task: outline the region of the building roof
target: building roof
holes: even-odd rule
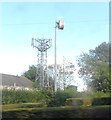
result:
[[[19,76],[10,75],[6,74],[0,74],[1,77],[0,77],[2,80],[2,82],[0,82],[0,85],[5,86],[12,86],[17,85],[15,86],[23,87],[32,88],[33,84],[33,82],[25,77]]]

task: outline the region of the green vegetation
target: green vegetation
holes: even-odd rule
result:
[[[92,105],[111,105],[111,97],[103,97],[99,98],[94,98],[92,102]]]
[[[83,77],[86,82],[86,83],[89,88],[90,89],[94,91],[98,91],[109,92],[111,91],[111,75],[110,77],[111,73],[111,57],[109,57],[109,48],[111,48],[111,43],[108,43],[104,42],[102,43],[93,50],[89,50],[89,53],[84,53],[79,56],[78,60],[78,64],[80,68],[79,73],[81,77]]]
[[[46,105],[46,104],[42,102],[38,102],[40,103],[24,103],[12,104],[0,105],[2,106],[2,110],[5,111],[16,110],[23,109],[27,109],[27,110],[31,108],[40,108],[44,107],[45,109]]]
[[[41,90],[40,86],[40,82],[39,78],[36,78],[36,75],[38,76],[39,75],[41,70],[39,69],[41,69],[39,65],[39,67],[37,67],[33,65],[31,66],[29,66],[29,70],[24,72],[22,75],[23,76],[24,76],[33,82],[33,87],[39,89],[37,90]],[[52,77],[50,75],[49,77],[49,85],[50,87],[48,89],[52,90],[50,91],[54,90],[54,81]],[[43,73],[45,74],[47,73]],[[46,76],[48,75],[44,75]],[[36,82],[35,80],[36,79]]]
[[[66,103],[66,101],[72,100],[76,101],[77,99],[81,99],[85,100],[83,102],[84,104],[88,104],[89,103],[90,105],[90,100],[88,99],[101,98],[106,98],[110,100],[110,93],[98,92],[90,92],[86,91],[78,93],[77,90],[71,88],[74,88],[71,86],[72,87],[68,87],[64,90],[59,90],[56,92],[54,92],[46,90],[39,91],[35,89],[30,91],[24,90],[15,90],[13,89],[9,90],[3,89],[2,92],[2,104],[7,104],[24,103],[33,103],[44,102],[48,107],[55,106],[64,106]],[[108,103],[108,100],[107,101]]]
[[[79,106],[83,105],[83,100],[80,98],[70,98],[66,100],[66,105],[71,106]]]
[[[26,118],[30,119],[35,118],[101,118],[106,117],[104,118],[109,118],[109,109],[111,109],[111,105],[109,105],[108,100],[111,100],[111,98],[107,96],[109,96],[109,94],[101,92],[101,94],[100,93],[100,92],[96,94],[97,93],[92,94],[94,93],[86,91],[80,93],[78,92],[71,86],[72,87],[69,87],[64,90],[59,90],[56,92],[51,92],[46,90],[40,91],[36,90],[36,89],[32,91],[26,91],[20,90],[22,91],[16,90],[3,90],[3,99],[2,101],[4,105],[2,106],[1,104],[3,111],[3,118],[17,118],[21,119]],[[105,99],[101,99],[102,98],[107,98]],[[87,95],[87,97],[85,96],[83,95]],[[97,99],[97,95],[98,97],[99,99]],[[81,98],[77,98],[80,97],[81,95]],[[93,97],[96,96],[95,98]],[[102,104],[97,104],[100,103]],[[16,101],[16,105],[15,103]],[[104,101],[104,105],[103,103]]]
[[[110,117],[109,110],[110,109],[111,111],[111,106],[103,106],[87,107],[82,106],[76,107],[68,107],[70,106],[62,107],[50,107],[46,108],[48,107],[43,108],[45,107],[39,108],[40,107],[35,108],[33,105],[32,108],[21,108],[15,107],[15,109],[13,108],[3,110],[3,118],[12,118],[16,119],[17,118],[21,119],[25,118],[29,119],[36,118],[108,118]],[[6,106],[5,104],[4,106]],[[8,106],[9,108],[9,105]]]
[[[92,104],[92,99],[90,98],[68,98],[66,101],[65,105],[72,106],[91,106]]]
[[[33,64],[32,66],[29,66],[29,70],[25,72],[24,72],[22,76],[24,76],[28,78],[30,80],[34,82],[36,78],[36,68]]]
[[[65,90],[66,91],[62,90],[57,90],[59,91],[55,92],[48,90],[44,90],[46,89],[39,91],[41,90],[38,90],[34,89],[29,91],[25,90],[17,90],[13,89],[9,90],[5,89],[2,90],[2,104],[8,104],[23,103],[31,103],[42,102],[47,103],[48,106],[61,106],[65,104],[66,99],[72,97],[76,97],[77,91],[75,88],[74,90],[72,86],[68,86]]]
[[[75,86],[67,86],[69,87],[65,88],[65,90],[59,90],[56,92],[54,94],[52,98],[48,104],[48,106],[51,106],[49,107],[54,106],[64,106],[65,104],[66,99],[68,98],[77,97],[77,90]]]
[[[18,90],[10,89],[12,90],[3,89],[2,92],[2,104],[9,104],[22,103],[26,103],[30,102],[34,103],[39,102],[44,102],[44,103],[49,101],[50,99],[50,92],[46,91],[42,90],[44,91],[39,91],[35,89],[30,91],[24,90]]]
[[[111,92],[110,94],[111,86],[111,81],[110,76],[111,68],[110,63],[111,65],[111,59],[108,58],[109,52],[108,50],[110,45],[109,43],[102,43],[97,47],[93,50],[89,50],[89,54],[85,53],[80,56],[78,60],[78,63],[80,67],[79,74],[84,78],[86,82],[88,87],[87,91],[79,92],[77,92],[77,87],[75,86],[69,85],[71,86],[64,87],[64,90],[58,89],[55,93],[53,90],[53,82],[51,83],[54,80],[51,78],[50,83],[52,84],[52,88],[50,90],[48,89],[40,90],[36,89],[30,90],[17,90],[13,89],[9,90],[3,89],[2,92],[2,98],[0,102],[1,103],[3,104],[3,114],[3,118],[52,118],[109,118],[111,107]],[[24,73],[24,77],[25,76],[33,81],[35,80],[35,76],[36,70],[35,66],[29,67],[28,71]],[[37,87],[35,83],[34,83],[36,88]],[[2,105],[0,105],[1,108],[2,106]]]
[[[80,105],[86,106],[90,106],[103,105],[111,105],[111,97],[100,97],[98,98],[70,98],[66,99],[66,101],[65,105],[72,106],[82,106]]]
[[[83,106],[91,106],[92,104],[92,99],[90,98],[86,98],[84,99],[83,100]]]
[[[82,92],[78,92],[77,97],[80,98],[80,97],[85,98],[89,98],[102,97],[110,97],[111,95],[111,93],[109,92],[105,93],[107,92],[96,91],[98,92],[92,91],[84,91]]]

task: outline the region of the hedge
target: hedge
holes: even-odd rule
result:
[[[70,106],[78,106],[83,105],[83,101],[82,98],[68,98],[66,101],[65,105]]]
[[[27,103],[31,102],[29,103],[42,102],[46,102],[50,100],[50,95],[49,97],[47,91],[43,92],[45,91],[39,91],[35,90],[31,91],[23,90],[16,90],[10,89],[12,90],[3,89],[2,92],[2,104],[8,104],[23,103]]]
[[[92,102],[93,107],[95,105],[111,105],[111,97],[103,97],[99,98],[94,98]]]
[[[81,105],[86,106],[103,105],[111,105],[111,97],[104,97],[88,98],[68,98],[70,97],[69,94],[63,91],[57,91],[56,93],[52,93],[49,91],[41,91],[33,90],[29,91],[25,90],[15,90],[13,89],[9,90],[3,89],[2,92],[2,99],[0,99],[2,104],[7,104],[24,103],[30,103],[43,102],[47,104],[47,105],[52,107],[53,106],[65,106],[63,105],[72,106],[81,106]]]
[[[48,107],[62,106],[66,105],[65,104],[66,99],[69,98],[70,98],[70,97],[69,93],[62,91],[57,91],[52,97],[49,103],[48,102]]]
[[[70,98],[66,99],[66,101],[65,105],[70,106],[81,106],[81,105],[85,106],[89,106],[93,105],[91,106],[100,105],[111,105],[111,97],[101,97],[99,98]]]
[[[86,106],[91,106],[92,104],[92,99],[90,98],[84,98],[83,101],[83,105]]]

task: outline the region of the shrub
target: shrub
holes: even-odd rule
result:
[[[103,97],[99,98],[94,98],[92,102],[92,105],[111,105],[111,97]]]
[[[29,91],[25,90],[18,90],[10,89],[12,90],[3,89],[2,92],[2,104],[9,104],[20,103],[24,103],[31,102],[32,103],[37,102],[41,102],[48,103],[46,102],[50,101],[51,95],[50,96],[49,92],[45,91],[41,91],[33,90]]]
[[[60,90],[58,90],[58,91],[54,93],[52,98],[50,102],[49,101],[48,106],[52,107],[53,106],[64,106],[65,104],[66,99],[69,98],[70,98],[70,96],[67,92]]]
[[[83,105],[86,106],[91,106],[92,104],[92,99],[90,98],[84,98],[83,101]]]
[[[83,99],[81,98],[68,98],[66,101],[65,105],[72,106],[78,106],[83,105]]]
[[[89,106],[94,105],[92,106],[97,105],[111,105],[111,97],[103,97],[99,98],[68,98],[66,101],[65,105],[72,106],[78,106],[82,105],[85,106]]]
[[[82,92],[78,92],[77,97],[79,98],[83,97],[81,98],[94,98],[98,97],[96,98],[103,97],[110,97],[111,95],[111,93],[107,93],[109,92],[105,93],[100,91],[99,92],[89,91],[84,91]]]
[[[96,92],[90,92],[90,97],[95,98],[106,97],[110,97],[111,95],[111,93],[107,92],[108,93],[101,92],[103,91],[100,91]]]
[[[73,106],[82,106],[80,105],[87,106],[91,106],[92,104],[92,99],[88,98],[69,98],[66,100],[66,104],[64,105]]]

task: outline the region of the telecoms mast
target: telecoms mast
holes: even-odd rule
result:
[[[37,38],[39,39],[32,38],[32,42],[31,46],[32,46],[38,49],[38,56],[37,54],[38,60],[37,69],[36,76],[36,80],[38,85],[37,85],[39,89],[43,89],[45,87],[49,87],[49,81],[48,77],[47,73],[48,75],[47,70],[47,51],[52,45],[51,44],[52,40],[50,39],[46,39],[42,38],[44,39],[41,39]]]
[[[56,53],[56,40],[57,42],[56,37],[57,36],[56,33],[57,28],[61,30],[65,29],[64,28],[64,20],[60,20],[57,22],[55,22],[55,65],[54,70],[55,68],[55,73],[54,86],[55,91],[57,91],[57,66]]]

